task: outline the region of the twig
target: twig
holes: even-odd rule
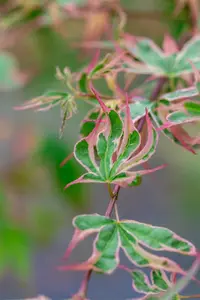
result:
[[[114,188],[113,193],[113,197],[110,199],[108,207],[105,214],[106,217],[110,217],[114,208],[115,205],[118,198],[119,193],[120,189],[120,186],[116,185]],[[93,270],[91,269],[86,272],[84,278],[82,282],[81,287],[78,294],[81,296],[79,297],[83,297],[83,299],[85,298],[87,294],[88,286]]]
[[[151,101],[154,101],[159,95],[163,87],[167,80],[166,78],[160,78],[155,88],[152,93],[151,97],[150,98]]]

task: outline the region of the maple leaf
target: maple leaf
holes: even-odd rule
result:
[[[153,41],[147,38],[135,38],[136,41],[133,44],[131,39],[127,39],[125,42],[125,46],[129,53],[137,60],[131,59],[126,57],[124,60],[124,66],[126,71],[131,73],[142,74],[152,74],[156,77],[166,77],[170,78],[179,77],[192,73],[193,69],[191,63],[192,62],[197,69],[200,70],[200,59],[199,55],[200,49],[200,37],[198,34],[190,40],[185,44],[180,51],[175,41],[168,35],[166,35],[164,41],[163,46],[163,50],[158,47]]]
[[[113,183],[124,187],[128,185],[132,185],[136,184],[141,176],[147,174],[151,173],[164,167],[160,166],[153,169],[145,170],[132,171],[133,168],[144,163],[150,159],[154,152],[155,152],[158,140],[158,135],[149,117],[147,109],[143,111],[146,121],[146,132],[143,138],[133,124],[138,120],[138,115],[133,121],[128,103],[125,108],[123,120],[119,113],[114,110],[108,108],[100,98],[97,92],[94,89],[93,91],[101,106],[102,112],[98,118],[98,113],[94,116],[97,118],[93,124],[89,129],[88,135],[82,139],[75,145],[74,154],[76,160],[88,171],[78,179],[68,184],[66,188],[74,184],[94,182],[98,183]],[[86,127],[84,131],[85,134]]]
[[[170,272],[185,274],[179,265],[170,259],[150,253],[149,250],[159,251],[170,251],[182,254],[196,256],[196,249],[191,243],[166,228],[153,226],[152,225],[130,220],[123,220],[117,221],[98,214],[92,214],[90,215],[81,215],[74,217],[73,224],[75,228],[74,234],[65,254],[66,260],[70,255],[74,248],[83,240],[91,234],[98,233],[98,234],[94,242],[92,255],[88,260],[79,264],[62,266],[58,269],[65,270],[92,270],[109,274],[113,272],[119,265],[120,261],[119,252],[121,248],[129,260],[135,265],[141,267],[150,267],[156,270],[164,270]],[[160,289],[163,289],[164,284],[157,280],[157,286],[160,285]]]

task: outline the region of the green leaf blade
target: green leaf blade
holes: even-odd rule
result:
[[[151,276],[153,284],[157,287],[157,289],[161,290],[162,291],[166,291],[168,289],[170,282],[169,282],[167,277],[164,271],[158,270],[154,270],[151,272]]]
[[[187,111],[187,112],[193,116],[200,116],[200,104],[195,102],[191,102],[193,101],[189,102],[185,102],[184,105],[184,106]]]
[[[73,226],[81,230],[99,229],[104,226],[107,225],[113,224],[114,221],[112,219],[96,214],[92,214],[94,215],[82,215],[76,216],[73,220]]]
[[[132,54],[145,63],[156,68],[160,68],[162,64],[164,54],[163,56],[163,54],[161,50],[149,39],[144,39],[140,41],[139,41],[135,47],[134,48],[130,48],[129,46],[129,50]]]
[[[119,226],[119,234],[120,236],[121,246],[129,260],[134,264],[138,266],[147,266],[149,263],[148,259],[147,259],[140,254],[135,248],[136,244],[136,239],[125,230],[123,224],[120,223],[118,226]]]
[[[105,174],[105,178],[108,179],[109,179],[110,172],[112,168],[113,162],[112,164],[112,159],[113,155],[116,150],[123,132],[123,125],[120,117],[116,111],[112,110],[108,113],[108,116],[110,124],[110,132],[108,137],[106,150],[101,164],[101,169],[103,174]]]
[[[97,240],[95,244],[96,250],[99,252],[100,256],[98,260],[94,265],[96,267],[102,272],[105,273],[109,273],[113,272],[116,268],[119,262],[118,254],[119,250],[119,243],[118,232],[116,224],[112,224],[104,227],[100,232],[97,238]]]
[[[190,87],[192,88],[180,89],[173,92],[162,95],[161,99],[165,99],[169,101],[173,101],[178,100],[185,98],[193,97],[198,95],[199,93],[197,88],[195,87]]]
[[[157,227],[150,225],[133,221],[123,221],[122,223],[124,228],[132,235],[141,243],[150,248],[156,250],[165,250],[169,251],[178,252],[185,254],[195,255],[196,251],[194,246],[189,242],[174,234],[173,232],[166,228],[162,227]]]
[[[91,159],[90,156],[89,149],[89,145],[85,138],[81,140],[75,145],[75,149],[74,154],[76,158],[84,168],[90,172],[92,172],[95,174],[99,173],[98,172],[94,163]]]
[[[79,81],[79,85],[81,92],[86,93],[87,93],[87,74],[86,73],[82,73],[81,77]]]
[[[143,272],[139,270],[136,270],[131,273],[131,274],[133,282],[133,289],[138,292],[141,293],[147,294],[156,292],[156,289],[152,287],[152,286],[149,281],[147,275]]]
[[[135,130],[129,135],[127,144],[124,149],[123,153],[122,153],[114,164],[111,170],[110,175],[111,179],[113,179],[114,178],[117,172],[117,170],[123,162],[125,162],[135,150],[139,147],[140,143],[140,136],[138,132],[138,131]]]

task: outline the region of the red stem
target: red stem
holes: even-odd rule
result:
[[[88,286],[93,270],[91,269],[86,272],[83,280],[81,284],[81,287],[78,294],[83,298],[79,300],[84,300],[87,294]],[[113,198],[112,196],[110,200],[105,215],[106,217],[110,217],[114,208],[116,202],[118,198],[118,195],[120,190],[120,186],[116,185],[114,188],[113,193]]]

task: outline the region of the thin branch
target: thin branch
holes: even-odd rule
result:
[[[79,294],[81,298],[82,296],[84,300],[87,294],[88,286],[92,273],[92,269],[90,270],[89,270],[85,273],[83,281],[82,281],[80,289],[78,294]]]
[[[115,213],[116,219],[119,223],[119,216],[117,203],[116,202],[114,207],[115,209]]]
[[[151,101],[154,101],[159,95],[163,87],[167,80],[166,78],[160,78],[155,88],[152,93],[151,97],[150,98]]]
[[[120,186],[117,185],[114,187],[113,196],[110,200],[108,207],[105,214],[106,217],[110,217],[114,208],[115,202],[117,201],[120,189]]]
[[[111,198],[109,202],[109,204],[105,214],[106,217],[110,217],[115,206],[116,202],[117,201],[120,189],[120,186],[116,185],[112,193],[113,196]],[[83,297],[83,299],[85,298],[87,294],[88,286],[93,270],[91,269],[86,272],[84,278],[82,282],[81,287],[78,294],[81,296],[79,297]]]

